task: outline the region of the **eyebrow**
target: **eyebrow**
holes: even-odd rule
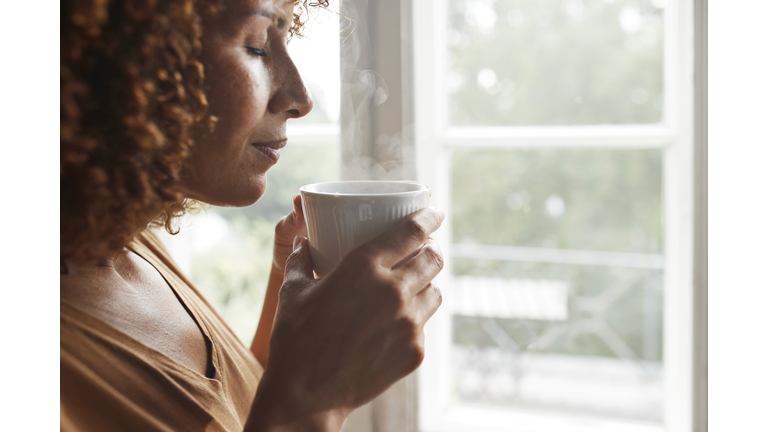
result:
[[[263,16],[272,20],[274,25],[275,24],[279,29],[283,29],[286,25],[286,21],[285,17],[281,15],[279,17],[274,11],[266,9],[259,8],[249,11],[245,16],[258,15]]]

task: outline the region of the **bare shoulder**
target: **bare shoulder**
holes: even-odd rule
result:
[[[110,266],[94,266],[86,268],[75,268],[69,273],[60,277],[61,300],[153,349],[204,375],[208,368],[208,351],[205,338],[197,324],[163,277],[153,266],[130,250],[119,255]]]

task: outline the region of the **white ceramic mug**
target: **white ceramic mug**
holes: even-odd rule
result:
[[[391,228],[398,222],[413,213],[428,206],[431,188],[423,184],[393,181],[340,181],[306,185],[300,188],[304,215],[307,226],[310,251],[316,274],[322,277],[335,268],[349,252]]]

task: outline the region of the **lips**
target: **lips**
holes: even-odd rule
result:
[[[262,143],[254,143],[251,145],[274,163],[278,162],[280,155],[280,149],[287,145],[287,139],[278,139],[278,140]]]

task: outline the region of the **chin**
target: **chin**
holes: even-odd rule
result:
[[[216,187],[218,188],[204,190],[197,193],[190,193],[186,194],[187,197],[208,204],[221,207],[245,207],[255,204],[264,194],[267,186],[265,177],[260,177],[246,186]]]
[[[261,189],[258,193],[251,196],[235,204],[231,205],[233,207],[245,207],[250,206],[254,204],[264,195],[265,189]]]
[[[247,191],[242,191],[242,193],[225,197],[217,202],[209,203],[217,206],[226,207],[246,207],[255,204],[264,194],[266,190],[266,187],[262,187]]]

